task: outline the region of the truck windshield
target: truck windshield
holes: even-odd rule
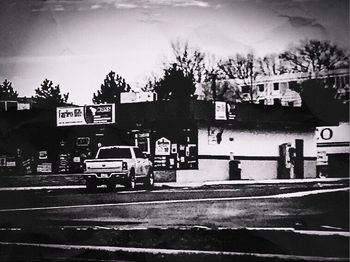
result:
[[[100,149],[100,150],[96,158],[102,159],[119,158],[131,158],[131,153],[129,148],[109,148],[107,149]]]

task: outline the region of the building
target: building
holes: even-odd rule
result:
[[[300,73],[288,73],[279,75],[263,76],[259,76],[251,82],[250,81],[234,80],[233,79],[217,81],[216,85],[219,93],[224,89],[224,100],[230,102],[237,102],[248,101],[252,98],[254,103],[268,105],[280,104],[284,106],[299,107],[302,105],[302,100],[298,92],[295,91],[302,82],[311,79],[317,79],[323,81],[326,88],[332,88],[336,90],[336,98],[348,104],[349,98],[349,69],[338,69],[325,72],[310,73],[306,72]],[[202,100],[212,100],[211,83],[203,83],[198,86],[198,97]],[[238,98],[236,94],[236,90],[241,94]]]
[[[33,101],[31,98],[23,97],[19,97],[15,100],[6,100],[0,101],[0,112],[7,111],[28,110],[32,109]]]
[[[240,161],[242,170],[241,179],[305,178],[316,177],[316,148],[315,127],[318,122],[313,116],[299,108],[294,108],[248,104],[241,104],[228,110],[226,102],[198,101],[192,101],[187,105],[179,101],[158,101],[151,103],[143,103],[123,104],[116,108],[116,126],[121,130],[125,130],[128,134],[129,142],[137,145],[152,158],[158,181],[163,180],[182,182],[195,181],[222,180],[230,179],[229,170],[229,162],[231,156]],[[288,146],[297,149],[295,171],[286,174],[280,170],[284,164],[284,170],[290,169],[291,161],[288,154],[281,153],[281,147]],[[100,137],[107,137],[103,145],[108,145],[107,135],[100,133]],[[113,125],[104,127],[111,130]]]
[[[55,111],[32,110],[1,113],[0,156],[3,170],[20,168],[30,172],[82,172],[82,160],[94,156],[99,146],[121,144],[138,146],[153,160],[157,181],[175,181],[179,182],[192,181],[224,180],[231,179],[229,166],[231,157],[241,162],[241,179],[254,179],[305,178],[316,177],[316,126],[335,125],[339,123],[324,123],[303,108],[276,105],[270,106],[244,103],[238,104],[229,104],[222,102],[192,100],[188,103],[182,101],[171,100],[113,105],[70,106],[59,108]],[[27,161],[31,162],[29,171]]]

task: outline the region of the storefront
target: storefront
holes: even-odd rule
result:
[[[168,170],[191,169],[198,169],[198,156],[197,133],[197,128],[195,123],[188,123],[187,125],[179,126],[176,123],[166,122],[154,124],[152,130],[138,131],[134,131],[135,139],[135,145],[139,147],[143,152],[150,156],[153,161],[155,171],[156,170]]]

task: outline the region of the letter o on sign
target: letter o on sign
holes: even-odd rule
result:
[[[333,133],[332,129],[328,128],[324,128],[320,133],[320,137],[324,140],[329,140],[333,137]]]

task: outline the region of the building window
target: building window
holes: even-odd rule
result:
[[[295,106],[294,105],[294,102],[288,102],[288,106],[291,107]]]
[[[243,86],[242,87],[242,93],[249,93],[250,87],[247,85]]]
[[[264,85],[263,84],[259,84],[258,86],[259,92],[264,92]]]
[[[277,98],[275,98],[274,100],[273,98],[274,104],[275,105],[281,105],[281,100]]]
[[[279,90],[279,83],[273,83],[273,90],[275,91]]]
[[[259,100],[259,104],[264,105],[265,104],[265,100]]]
[[[294,91],[298,90],[298,85],[297,81],[292,81],[290,82],[289,83],[289,89]]]

